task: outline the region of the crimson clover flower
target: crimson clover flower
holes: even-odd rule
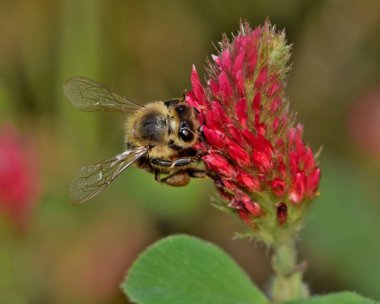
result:
[[[34,160],[32,160],[33,152],[31,148],[22,144],[23,140],[16,130],[12,125],[3,125],[0,129],[0,214],[4,214],[15,226],[21,229],[25,227],[30,216],[33,208],[36,203],[39,190],[39,180]]]
[[[248,23],[243,23],[238,34],[230,42],[225,35],[219,44],[220,50],[218,54],[213,56],[207,67],[206,86],[201,84],[198,74],[194,66],[191,75],[192,91],[187,92],[186,101],[197,109],[199,122],[202,127],[203,140],[196,146],[204,153],[203,160],[214,179],[215,185],[227,203],[227,207],[236,212],[245,223],[256,229],[264,226],[268,229],[279,227],[288,227],[300,220],[303,208],[316,196],[320,177],[320,170],[317,165],[311,148],[306,145],[302,138],[303,129],[301,125],[294,126],[295,115],[289,110],[289,103],[285,93],[286,75],[289,69],[290,46],[286,44],[284,32],[278,32],[267,20],[264,25],[252,29]]]

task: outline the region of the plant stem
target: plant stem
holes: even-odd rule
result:
[[[297,265],[297,255],[295,245],[295,241],[292,239],[288,239],[274,244],[273,248],[272,267],[275,273],[275,277],[271,286],[270,292],[273,302],[280,302],[288,300],[307,298],[309,295],[308,287],[302,282],[302,277],[305,265],[301,264]]]

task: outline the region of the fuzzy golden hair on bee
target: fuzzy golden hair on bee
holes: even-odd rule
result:
[[[167,121],[169,116],[169,109],[160,101],[156,101],[147,104],[137,111],[128,116],[125,123],[126,142],[128,142],[138,146],[144,146],[155,143],[163,144],[166,140],[166,135],[168,132],[168,125]]]

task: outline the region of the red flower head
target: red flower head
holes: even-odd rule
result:
[[[229,201],[228,206],[234,209],[245,222],[251,226],[260,226],[261,220],[271,214],[277,218],[274,223],[283,226],[299,218],[296,211],[291,211],[298,209],[316,196],[321,171],[316,164],[313,152],[302,140],[302,125],[293,127],[294,115],[288,110],[288,101],[284,90],[286,85],[285,81],[290,53],[290,46],[286,45],[285,35],[276,31],[267,20],[264,25],[253,29],[246,23],[242,24],[239,34],[230,42],[225,36],[220,44],[221,49],[218,55],[212,57],[212,62],[208,62],[207,77],[207,87],[202,85],[195,67],[192,69],[191,80],[193,89],[186,96],[186,101],[197,109],[204,140],[198,146],[205,154],[203,159],[214,178],[216,186],[223,197]]]
[[[11,126],[6,126],[0,127],[0,212],[8,217],[14,224],[20,228],[24,228],[32,209],[36,202],[36,196],[39,191],[38,178],[36,171],[35,165],[31,160],[32,151],[21,144],[21,140],[15,129]]]

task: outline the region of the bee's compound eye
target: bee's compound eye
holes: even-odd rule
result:
[[[184,106],[179,106],[178,108],[177,106],[177,110],[180,114],[181,113],[185,110]]]
[[[176,113],[178,114],[179,118],[181,121],[185,119],[186,119],[186,118],[189,114],[189,110],[187,106],[185,105],[182,104],[178,105],[175,109]]]
[[[184,129],[181,129],[179,133],[179,137],[185,142],[189,142],[193,140],[194,136],[193,135],[191,131],[190,133],[190,130],[186,128],[182,128]]]

